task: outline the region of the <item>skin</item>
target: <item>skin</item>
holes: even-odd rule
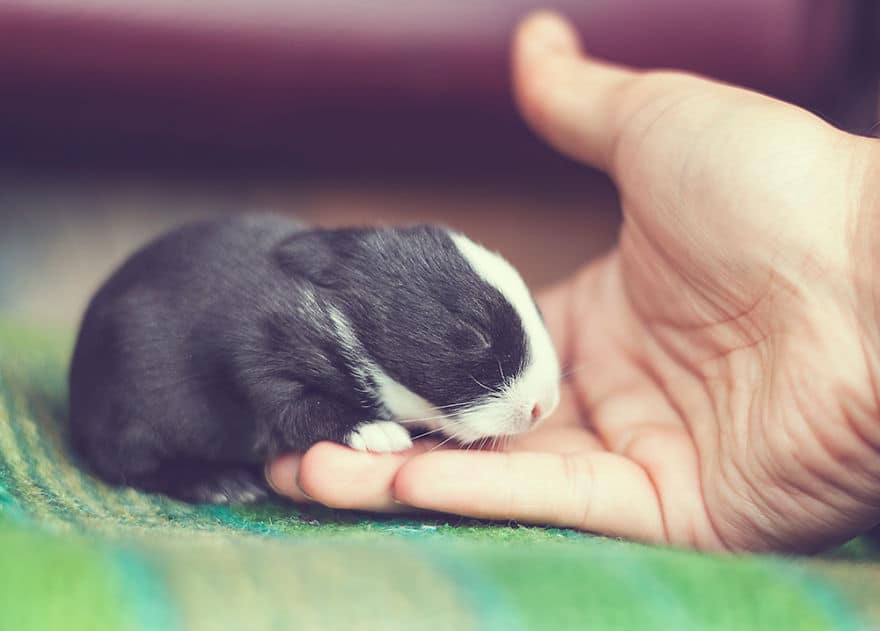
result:
[[[560,152],[609,173],[620,193],[625,218],[616,249],[539,297],[567,375],[559,410],[534,432],[516,437],[504,451],[432,450],[432,443],[421,443],[403,454],[371,455],[323,442],[302,455],[284,455],[266,467],[271,485],[296,501],[315,501],[333,507],[392,512],[417,509],[572,528],[653,543],[710,550],[812,552],[846,540],[880,523],[880,349],[878,281],[873,272],[880,231],[877,179],[880,151],[877,141],[846,134],[801,109],[748,91],[677,72],[636,72],[585,56],[570,25],[555,14],[539,12],[524,20],[515,36],[513,70],[519,108],[533,129]]]

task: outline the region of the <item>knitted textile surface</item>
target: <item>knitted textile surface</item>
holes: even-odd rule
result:
[[[0,629],[168,629],[505,629],[703,628],[724,629],[880,629],[880,549],[864,538],[819,557],[725,556],[656,548],[563,530],[488,523],[443,516],[414,520],[298,506],[278,500],[246,507],[190,506],[162,497],[106,486],[78,467],[65,442],[66,372],[72,337],[0,320]]]

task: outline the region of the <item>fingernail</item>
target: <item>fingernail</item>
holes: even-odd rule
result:
[[[302,485],[301,486],[298,476],[295,481],[297,488],[302,495],[308,500],[310,501],[314,501],[314,500],[309,494],[304,491]]]
[[[277,488],[274,484],[271,474],[271,461],[264,464],[264,479],[266,483],[275,494],[281,495],[280,491]]]
[[[264,466],[264,478],[270,489],[278,495],[287,496],[288,494],[280,491],[275,485],[271,473],[271,461]],[[295,483],[298,490],[307,500],[314,501],[313,498],[303,491],[302,487],[297,476]]]

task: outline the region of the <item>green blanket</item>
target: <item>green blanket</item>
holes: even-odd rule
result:
[[[802,559],[763,556],[723,557],[649,547],[562,530],[473,522],[452,517],[416,521],[298,507],[280,501],[247,508],[192,507],[160,497],[107,487],[78,470],[65,446],[63,427],[68,336],[39,333],[8,323],[0,323],[0,629],[28,630],[227,629],[601,629],[605,628],[860,629],[880,627],[880,551],[860,539],[822,558]]]

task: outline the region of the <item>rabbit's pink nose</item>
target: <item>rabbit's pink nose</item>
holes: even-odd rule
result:
[[[531,410],[531,418],[533,422],[538,420],[541,415],[541,409],[539,404],[535,403]]]

